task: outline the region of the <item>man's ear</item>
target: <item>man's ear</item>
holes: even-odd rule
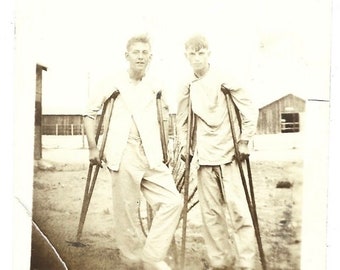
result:
[[[125,52],[125,59],[128,60],[129,54],[128,52]]]

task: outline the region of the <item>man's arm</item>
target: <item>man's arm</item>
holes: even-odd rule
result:
[[[164,129],[165,135],[165,139],[168,144],[169,138],[169,108],[167,100],[165,97],[165,96],[162,92],[161,99],[161,104],[162,114]]]
[[[89,151],[89,159],[92,165],[100,165],[101,163],[100,157],[99,154],[99,150],[97,146],[95,138],[96,136],[96,132],[95,125],[96,127],[96,122],[95,118],[87,116],[84,116],[83,119],[84,127],[88,143]]]
[[[241,122],[241,132],[240,141],[248,141],[253,138],[256,132],[258,115],[258,108],[255,107],[247,91],[242,88],[236,89],[228,89],[232,97],[232,100],[236,106],[240,114]]]
[[[187,139],[189,127],[188,126],[189,113],[190,95],[190,85],[184,85],[180,90],[177,100],[178,101],[177,106],[176,125],[178,138],[177,138],[179,145],[179,153],[181,156],[181,160],[185,160],[186,156],[187,152],[186,154]]]
[[[99,112],[103,107],[103,105],[108,96],[113,92],[111,91],[103,91],[102,88],[98,87],[99,90],[90,97],[87,103],[86,109],[83,115],[83,122],[86,135],[88,143],[89,151],[89,159],[92,165],[100,165],[101,163],[99,155],[99,150],[97,146],[96,139],[96,118]],[[109,89],[111,88],[106,88]]]
[[[241,133],[238,143],[237,141],[238,148],[240,155],[241,160],[242,160],[249,155],[249,151],[248,142],[252,139],[256,132],[258,115],[258,109],[254,105],[250,97],[247,92],[243,88],[239,88],[235,90],[226,88],[226,86],[224,91],[222,85],[222,91],[226,94],[229,90],[232,100],[235,105],[240,117],[241,125]]]
[[[170,162],[169,147],[168,149],[169,143],[169,128],[168,124],[169,114],[169,109],[165,98],[164,97],[164,93],[163,95],[162,90],[160,90],[156,95],[157,115],[159,123],[160,132],[160,136],[163,154],[163,161],[166,165]]]
[[[179,142],[181,146],[185,146],[186,144],[188,128],[188,113],[190,99],[189,92],[189,86],[185,86],[180,89],[177,100],[177,106],[176,123],[178,138]]]

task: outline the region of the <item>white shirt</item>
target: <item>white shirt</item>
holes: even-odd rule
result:
[[[211,69],[203,76],[199,78],[192,76],[182,88],[178,96],[177,129],[182,146],[186,144],[187,124],[189,98],[191,101],[192,107],[196,120],[196,131],[192,140],[193,150],[198,160],[198,164],[203,165],[219,165],[231,162],[234,154],[234,148],[225,96],[221,90],[221,86],[224,85],[230,90],[233,100],[238,108],[242,117],[242,127],[240,131],[235,112],[232,120],[237,133],[237,140],[250,140],[255,133],[257,123],[258,111],[253,105],[246,93],[244,89],[235,87],[235,82],[228,78],[221,75],[218,71]]]

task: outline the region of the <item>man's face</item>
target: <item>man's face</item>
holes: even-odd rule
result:
[[[149,43],[137,42],[133,44],[132,44],[128,50],[125,54],[126,59],[127,59],[130,64],[130,67],[132,70],[140,72],[141,71],[145,71],[146,68],[150,61],[152,56],[151,53],[151,49]]]
[[[198,71],[206,69],[209,65],[210,50],[209,52],[209,50],[205,48],[201,48],[200,50],[195,50],[195,49],[191,47],[186,50],[185,55],[194,71]]]

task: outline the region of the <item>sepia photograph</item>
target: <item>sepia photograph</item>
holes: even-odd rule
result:
[[[332,75],[332,8],[338,6],[330,1],[232,0],[142,1],[18,0],[13,7],[14,51],[14,154],[16,158],[13,173],[14,210],[13,269],[46,270],[112,270],[330,270],[327,259],[327,219],[329,186],[330,106],[333,86]]]

